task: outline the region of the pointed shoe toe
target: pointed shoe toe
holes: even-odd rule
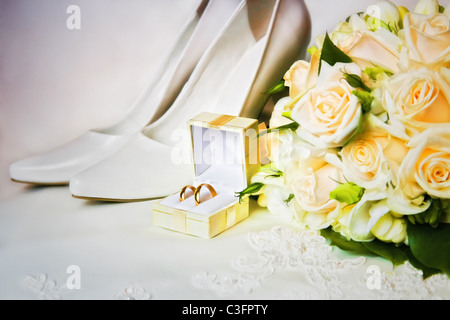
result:
[[[70,191],[75,198],[119,202],[140,201],[163,197],[175,192],[191,182],[193,178],[192,163],[181,163],[173,153],[173,149],[139,134],[133,140],[120,150],[110,157],[73,177],[70,181]]]
[[[109,156],[126,144],[130,137],[125,135],[110,135],[92,131],[88,131],[83,135],[62,146],[45,153],[35,155],[15,162],[10,165],[9,170],[10,176],[13,181],[26,183],[46,185],[64,185],[69,184],[70,179],[75,175],[100,161],[105,157]]]

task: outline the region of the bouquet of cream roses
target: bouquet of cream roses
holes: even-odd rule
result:
[[[258,204],[267,207],[270,212],[290,217],[304,228],[318,230],[335,245],[358,253],[379,255],[389,259],[396,265],[408,260],[423,271],[424,277],[441,272],[450,275],[450,12],[450,6],[444,8],[435,0],[419,0],[415,8],[410,11],[389,1],[382,0],[342,22],[330,33],[317,38],[316,45],[309,49],[310,61],[296,61],[286,73],[280,87],[289,89],[289,95],[277,101],[268,129],[259,135],[267,144],[269,163],[262,166],[249,187],[238,195],[250,194],[258,196]]]

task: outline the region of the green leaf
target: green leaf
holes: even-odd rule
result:
[[[267,91],[266,94],[271,95],[282,92],[283,91],[287,88],[285,86],[285,82],[286,81],[282,80],[279,82]]]
[[[361,242],[357,242],[352,240],[349,240],[343,236],[329,228],[320,230],[322,236],[330,241],[330,245],[336,246],[343,250],[352,252],[353,253],[361,255],[373,256],[374,255],[370,250],[363,246]]]
[[[258,134],[258,137],[260,137],[266,134],[278,131],[291,130],[295,131],[296,130],[298,129],[299,125],[298,123],[294,122],[274,128],[271,128],[264,131]]]
[[[357,97],[361,105],[363,113],[366,113],[370,111],[372,107],[372,102],[374,101],[374,97],[370,94],[370,92],[359,90],[353,90],[352,93],[354,95]]]
[[[235,196],[239,198],[239,202],[241,202],[243,197],[246,195],[251,195],[261,190],[264,185],[265,184],[258,182],[257,182],[250,184],[248,187],[243,190],[239,192],[235,192]]]
[[[390,243],[383,242],[377,239],[367,242],[359,242],[352,240],[350,240],[344,237],[330,228],[320,230],[322,236],[330,241],[330,245],[336,246],[345,251],[346,251],[365,256],[378,256],[388,260],[395,266],[401,265],[406,261],[408,261],[416,268],[422,271],[424,280],[425,279],[432,275],[440,273],[442,272],[439,270],[425,265],[416,258],[408,245],[397,245]]]
[[[321,69],[322,61],[326,62],[332,66],[339,62],[346,63],[350,63],[354,61],[336,46],[331,40],[329,37],[328,33],[326,33],[322,49],[319,66],[319,75]]]
[[[359,186],[352,182],[346,182],[348,183],[343,183],[337,186],[334,190],[330,192],[330,198],[333,199],[337,200],[337,201],[346,203],[350,205],[358,202],[362,197],[364,193],[365,189]]]
[[[437,269],[431,268],[427,266],[426,266],[416,259],[412,253],[410,247],[405,245],[403,245],[398,248],[407,256],[407,257],[412,266],[413,266],[417,269],[421,270],[423,274],[423,279],[425,279],[435,274],[437,274],[441,273],[441,271]]]
[[[287,204],[294,198],[294,194],[290,194],[288,198],[286,200],[282,200]]]
[[[369,242],[362,242],[363,246],[373,253],[386,259],[392,262],[395,267],[402,264],[409,259],[406,254],[402,250],[391,243],[382,242],[382,241],[376,239]]]
[[[372,91],[363,81],[359,75],[353,74],[344,73],[344,77],[347,82],[354,88],[360,88],[365,91],[370,92]]]
[[[417,260],[424,265],[430,268],[437,269],[445,273],[450,277],[450,224],[441,224],[435,228],[434,228],[427,224],[416,224],[408,223],[407,228],[407,233],[409,245],[412,253]]]

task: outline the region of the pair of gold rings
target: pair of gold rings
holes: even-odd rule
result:
[[[202,188],[202,187],[206,187],[209,191],[213,199],[216,195],[217,197],[217,193],[216,191],[210,184],[205,183],[201,184],[196,188],[192,185],[188,185],[182,188],[180,192],[179,197],[180,202],[184,201],[186,198],[186,190],[189,189],[193,192],[195,203],[197,207],[201,202],[200,197],[200,192]]]

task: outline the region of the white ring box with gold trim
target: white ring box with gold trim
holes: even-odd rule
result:
[[[159,201],[153,205],[153,225],[204,238],[211,238],[229,228],[248,217],[249,213],[249,201],[246,197],[240,202],[235,193],[241,191],[247,187],[251,177],[259,167],[258,146],[258,122],[254,119],[209,113],[202,113],[188,121],[189,130],[191,135],[194,170],[194,180],[192,184],[195,188],[203,183],[209,184],[217,191],[217,196],[212,197],[207,187],[201,188],[199,205],[195,204],[193,193],[187,188],[184,202],[179,200],[179,193],[171,195]]]

